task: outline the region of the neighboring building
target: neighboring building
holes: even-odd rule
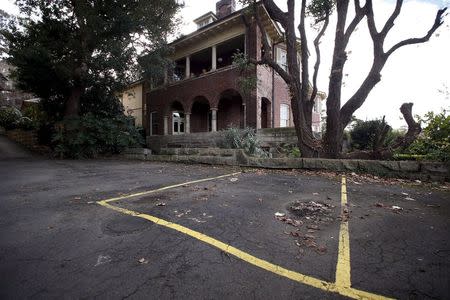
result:
[[[119,95],[122,104],[124,109],[124,113],[129,116],[135,117],[135,126],[143,127],[143,117],[145,113],[145,110],[143,106],[145,106],[145,101],[143,101],[144,88],[146,84],[144,80],[140,80],[131,84],[123,91]]]
[[[262,128],[293,127],[293,120],[289,92],[286,84],[281,77],[268,66],[256,66],[253,71],[257,79],[257,87],[245,96],[239,86],[240,71],[232,62],[233,55],[238,52],[245,53],[251,58],[260,59],[262,49],[261,34],[256,25],[252,23],[248,29],[244,24],[242,11],[235,11],[235,0],[222,0],[216,3],[216,14],[210,12],[196,19],[198,30],[171,43],[174,50],[170,59],[174,61],[175,69],[169,71],[159,85],[144,91],[147,110],[143,109],[143,123],[148,135],[173,135],[223,130],[230,126],[243,128],[248,126],[258,129]],[[286,52],[282,33],[276,23],[271,20],[262,4],[260,10],[263,22],[277,62],[286,68]],[[320,133],[320,123],[321,101],[317,101],[313,114],[313,130]],[[324,94],[319,92],[319,97],[324,98]]]
[[[13,80],[11,80],[10,75],[13,67],[6,63],[6,61],[0,60],[0,106],[13,106],[20,109],[24,100],[29,99],[36,98],[31,94],[22,92],[16,88]]]

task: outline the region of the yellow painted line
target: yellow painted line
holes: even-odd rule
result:
[[[326,292],[330,292],[337,293],[344,296],[355,299],[372,299],[377,300],[392,299],[383,296],[351,288],[349,284],[342,285],[339,282],[333,283],[322,280],[287,269],[251,255],[230,245],[197,231],[188,228],[178,224],[146,214],[111,205],[109,202],[144,195],[185,185],[195,183],[236,175],[241,172],[231,174],[179,184],[146,192],[100,201],[96,202],[102,206],[129,216],[138,217],[149,221],[161,226],[166,227],[187,235],[212,246],[224,252],[232,255],[250,264],[275,274],[312,287],[317,288]],[[347,243],[348,241],[348,226],[347,228]],[[345,178],[343,184],[345,187]],[[339,253],[342,251],[339,248]],[[348,264],[348,268],[351,266]]]
[[[143,192],[132,194],[122,196],[108,199],[102,201],[106,202],[111,202],[128,199],[141,196],[147,195],[149,194],[167,190],[187,185],[204,182],[224,178],[241,174],[241,172],[234,172],[236,173],[227,174],[219,176],[208,178],[197,180],[187,182],[168,186],[160,188],[153,190]]]
[[[338,258],[336,270],[336,285],[343,287],[351,287],[351,277],[350,254],[350,249],[349,232],[348,221],[344,214],[344,210],[347,209],[347,201],[346,180],[345,176],[342,177],[341,192],[341,216],[342,218],[340,226],[339,237],[339,243]]]

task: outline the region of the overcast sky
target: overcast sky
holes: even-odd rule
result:
[[[356,117],[363,119],[373,119],[385,115],[388,122],[395,128],[405,125],[400,113],[399,108],[403,102],[414,102],[414,113],[422,115],[431,110],[437,112],[443,108],[450,109],[450,100],[438,91],[450,87],[450,17],[446,16],[445,22],[428,43],[403,47],[391,56],[382,73],[382,80],[374,89],[363,106],[356,113]],[[437,9],[450,5],[450,0],[411,0],[404,3],[402,11],[386,41],[385,49],[401,39],[423,36],[433,23]],[[343,103],[350,97],[361,83],[368,71],[372,60],[372,44],[368,34],[366,23],[362,22],[349,43],[349,59],[345,68],[345,85],[343,91]],[[186,5],[181,14],[183,19],[182,34],[188,34],[197,28],[192,20],[209,11],[215,11],[215,0],[185,0]],[[322,44],[322,64],[319,76],[319,87],[321,91],[327,92],[335,23],[333,17]],[[394,8],[395,0],[376,0],[374,6],[378,28],[380,28]],[[0,0],[1,8],[11,13],[17,13],[13,0]],[[275,0],[281,7],[285,7],[285,0]]]

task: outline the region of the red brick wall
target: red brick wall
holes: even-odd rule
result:
[[[156,111],[157,115],[158,131],[153,134],[163,135],[163,116],[169,116],[169,135],[172,131],[171,125],[172,123],[170,116],[171,106],[175,101],[181,103],[185,112],[190,113],[196,98],[200,96],[208,101],[210,108],[216,109],[218,108],[222,93],[228,90],[232,90],[239,94],[239,88],[237,80],[240,74],[238,68],[230,68],[232,69],[220,70],[202,77],[191,79],[174,84],[170,86],[157,89],[146,94],[147,108],[148,112]],[[247,103],[247,126],[255,127],[256,123],[256,112],[252,105],[255,101],[254,97],[248,97],[245,99],[241,96],[243,102]],[[196,125],[194,120],[194,127]]]
[[[165,87],[151,91],[146,94],[147,112],[157,111],[157,116],[158,130],[152,134],[163,135],[163,116],[169,116],[168,124],[170,135],[172,132],[172,122],[170,114],[172,103],[177,101],[182,104],[184,111],[190,113],[196,97],[200,96],[205,98],[209,104],[210,108],[217,109],[221,95],[224,91],[230,90],[239,91],[238,80],[240,75],[239,70],[235,68],[220,70],[205,76],[184,81]],[[246,109],[245,117],[246,121],[246,125],[255,128],[261,128],[261,102],[263,97],[269,99],[268,108],[268,118],[267,122],[270,128],[272,125],[272,115],[274,127],[280,127],[280,105],[285,104],[289,105],[291,114],[290,121],[290,126],[293,126],[292,110],[290,100],[289,92],[287,86],[280,76],[275,73],[274,80],[275,85],[273,89],[272,79],[273,73],[272,69],[264,66],[258,66],[255,71],[258,75],[258,87],[248,96],[242,96],[242,102],[245,103]],[[253,58],[260,58],[261,40],[261,36],[254,25],[246,33],[246,51],[249,56]],[[224,114],[218,111],[218,129],[223,129],[231,122],[238,125],[243,126],[243,106],[239,109],[235,108],[229,110]],[[191,117],[191,132],[197,132],[206,126]],[[146,128],[149,133],[149,120],[144,118]]]

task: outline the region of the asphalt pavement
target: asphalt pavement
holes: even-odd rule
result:
[[[81,298],[120,299],[345,299],[343,295],[309,283],[308,278],[331,284],[335,283],[342,228],[342,174],[330,175],[291,171],[244,170],[229,167],[112,160],[52,160],[31,154],[0,136],[0,299],[77,299]],[[450,211],[449,194],[423,185],[369,181],[347,174],[348,217],[350,254],[351,287],[375,295],[406,299],[448,299],[450,295],[450,244],[449,239]],[[99,200],[118,199],[105,206],[99,205]],[[293,272],[294,280],[286,277],[285,269]],[[147,192],[174,185],[164,190]],[[182,184],[203,179],[207,181]]]

